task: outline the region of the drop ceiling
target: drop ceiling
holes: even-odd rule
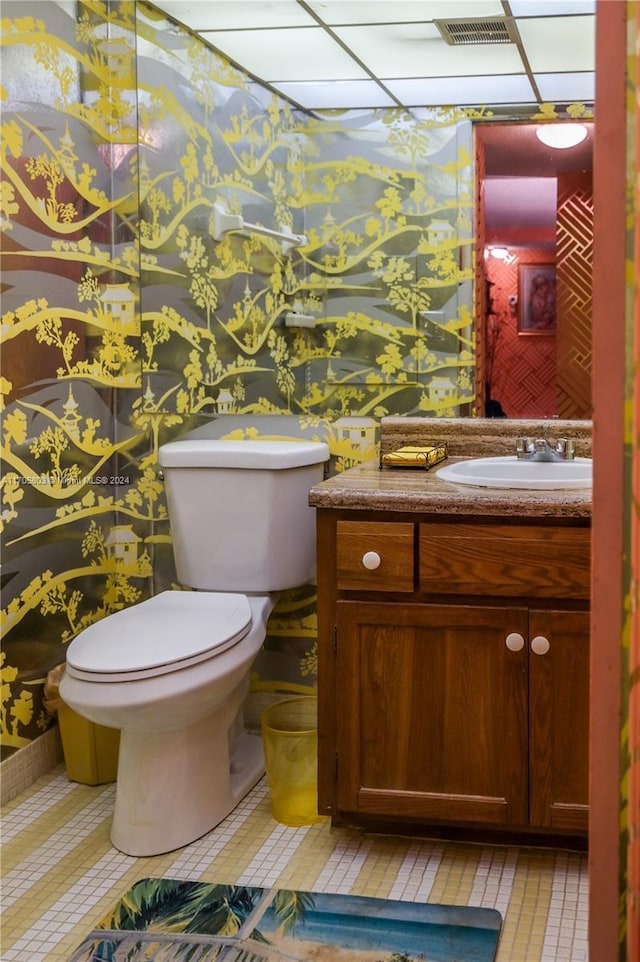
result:
[[[154,6],[198,35],[252,77],[305,110],[393,107],[515,105],[549,102],[558,105],[595,100],[595,0],[393,0],[264,0],[154,0]],[[490,41],[495,34],[494,26],[501,27],[507,42],[477,42],[448,45],[440,21],[464,21]]]

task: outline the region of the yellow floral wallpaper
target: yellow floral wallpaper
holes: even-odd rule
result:
[[[80,4],[76,22],[65,4],[3,5],[2,168],[0,223],[2,230],[2,449],[1,514],[3,545],[2,748],[11,750],[25,745],[52,722],[41,705],[45,672],[64,657],[64,645],[86,625],[144,596],[153,569],[146,537],[133,532],[164,513],[158,503],[163,487],[136,468],[134,450],[144,433],[126,413],[140,396],[139,253],[136,232],[129,220],[138,218],[136,177],[132,169],[118,179],[114,175],[119,150],[137,150],[133,3],[112,10],[103,4]],[[128,531],[140,542],[134,554],[122,549]],[[117,484],[120,473],[131,475],[126,485]]]
[[[52,723],[43,706],[42,689],[47,671],[64,658],[65,646],[85,625],[175,583],[169,529],[157,457],[159,444],[202,426],[214,436],[303,436],[329,441],[334,472],[376,455],[378,419],[384,414],[465,415],[473,413],[475,364],[473,124],[493,117],[488,109],[355,110],[306,115],[270,93],[151,6],[131,0],[33,0],[2,3],[2,117],[0,207],[2,238],[2,454],[3,624],[1,738],[5,753],[26,745]],[[315,599],[313,586],[286,593],[272,617],[265,649],[255,666],[254,689],[296,691],[315,684]],[[306,236],[295,248],[248,228],[216,235],[216,209],[239,215],[250,224]],[[287,316],[310,317],[310,326],[289,326]],[[544,104],[535,115],[553,117],[556,109]],[[588,106],[572,105],[572,115],[591,114]]]

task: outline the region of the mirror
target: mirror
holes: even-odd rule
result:
[[[298,112],[295,128],[300,145],[308,136],[310,151],[294,158],[295,184],[281,191],[312,243],[288,280],[302,292],[300,312],[319,318],[314,335],[298,331],[298,346],[311,338],[308,364],[299,363],[303,348],[294,352],[296,365],[277,372],[280,382],[292,384],[285,400],[331,412],[419,413],[428,416],[484,414],[484,381],[475,386],[476,348],[484,330],[478,330],[474,288],[482,276],[469,253],[475,244],[474,156],[462,119],[478,125],[587,116],[593,99],[595,10],[593,0],[539,4],[518,0],[483,4],[496,33],[466,23],[472,4],[460,2],[388,5],[377,3],[271,3],[248,20],[235,4],[190,4],[160,0],[158,5],[185,22],[265,88],[283,95]],[[530,336],[525,350],[526,319],[519,339],[521,356],[533,352],[536,339]],[[291,37],[322,40],[292,54]],[[570,406],[555,400],[541,409],[550,416]],[[265,223],[278,222],[268,208],[272,192],[264,191]],[[233,151],[244,124],[234,117]],[[271,390],[268,402],[282,406],[282,392]],[[533,372],[556,366],[545,356]],[[249,150],[260,152],[255,125]],[[457,274],[458,292],[443,290]],[[256,303],[264,294],[252,288],[249,296]],[[267,324],[278,324],[259,303]],[[544,356],[540,334],[535,350]],[[257,359],[265,369],[272,359]]]
[[[581,144],[562,150],[543,145],[536,132],[561,125],[496,123],[477,125],[478,181],[478,335],[479,365],[484,375],[478,391],[487,416],[582,419],[591,417],[591,285],[593,238],[593,123],[585,122],[586,137]],[[546,298],[545,316],[536,319],[531,311]]]
[[[139,48],[140,128],[146,136],[139,150],[146,183],[157,185],[142,197],[140,222],[144,253],[153,269],[143,276],[141,305],[144,322],[143,390],[147,405],[167,399],[168,410],[193,416],[256,412],[304,413],[336,420],[344,416],[410,414],[432,417],[484,415],[475,384],[478,340],[475,289],[484,287],[484,273],[476,270],[472,252],[476,245],[473,131],[509,123],[590,113],[585,105],[508,105],[481,107],[351,108],[330,113],[296,111],[257,84],[247,87],[242,76],[226,78],[215,52],[203,46],[194,60],[190,38],[167,22],[145,23],[144,35],[158,31],[159,41],[150,53],[148,39]],[[218,239],[210,235],[210,210],[217,205],[255,225],[288,228],[307,237],[309,243],[288,253],[261,237],[230,231]],[[180,77],[177,99],[147,98],[146,91],[165,87],[154,50],[164,44]],[[209,77],[216,96],[200,96],[203,75]],[[191,161],[194,156],[208,173],[203,178]],[[192,121],[198,128],[197,149],[192,142]]]

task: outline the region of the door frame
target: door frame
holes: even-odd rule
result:
[[[627,119],[626,95],[627,91],[627,4],[622,0],[598,0],[596,8],[596,74],[594,171],[593,399],[594,405],[593,434],[594,479],[593,483],[590,750],[590,820],[589,873],[591,880],[589,903],[589,954],[593,962],[613,962],[622,957],[619,909],[621,896],[620,765],[622,658],[622,623],[624,602],[623,565],[625,505],[624,424],[626,287],[625,282],[626,247]]]

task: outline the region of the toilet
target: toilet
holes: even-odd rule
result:
[[[70,643],[59,694],[65,703],[92,722],[121,730],[115,806],[111,832],[112,844],[133,857],[155,855],[179,848],[202,836],[227,816],[265,772],[261,738],[245,729],[241,707],[248,691],[251,667],[264,642],[268,617],[281,590],[312,582],[315,577],[315,510],[308,505],[308,489],[323,477],[323,464],[330,457],[326,443],[308,441],[183,439],[163,445],[158,456],[163,471],[177,577],[184,590],[167,590],[89,626]]]

